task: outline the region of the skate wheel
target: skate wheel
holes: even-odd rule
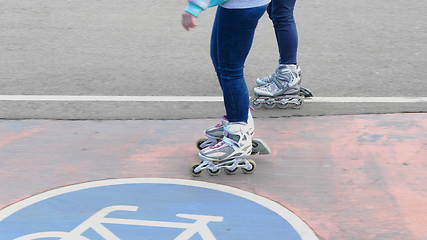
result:
[[[227,168],[224,169],[225,173],[229,175],[234,175],[236,172],[238,168],[237,167],[233,170],[230,170]]]
[[[212,170],[208,168],[208,174],[211,176],[218,176],[220,172],[220,168],[219,168],[215,171]]]
[[[199,177],[202,173],[202,171],[196,171],[196,168],[201,164],[197,163],[195,165],[194,163],[191,169],[192,176],[197,177]]]
[[[254,100],[250,102],[252,103],[251,104],[253,108],[258,109],[262,108],[262,103],[259,102],[255,100]]]
[[[281,103],[277,105],[279,107],[277,108],[284,109],[288,108],[288,103]]]
[[[241,168],[243,173],[246,174],[252,174],[254,171],[256,167],[256,165],[255,161],[251,160],[248,160],[251,166],[251,168],[249,169],[243,168],[245,167]]]
[[[276,104],[274,103],[265,103],[265,107],[269,109],[271,109],[275,108]]]
[[[299,99],[297,103],[293,103],[292,105],[294,106],[291,108],[296,109],[300,109],[302,104],[303,104],[303,100],[301,99]]]
[[[291,108],[296,109],[300,109],[301,108],[301,104],[296,104]]]
[[[202,138],[198,140],[196,144],[197,148],[200,150],[204,149],[202,148],[202,144],[208,140],[207,138]]]

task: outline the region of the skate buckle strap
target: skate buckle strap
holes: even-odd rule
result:
[[[224,145],[226,143],[223,141],[219,141],[219,142],[211,146],[208,147],[211,149],[217,149]]]
[[[275,84],[276,84],[277,87],[280,88],[280,86],[287,86],[289,84],[290,80],[288,77],[285,81],[285,79],[280,79],[280,81],[277,77],[275,80],[274,78],[272,82]]]
[[[240,136],[236,135],[234,135],[227,133],[224,137],[222,141],[230,146],[240,147],[239,146],[238,142],[239,140],[236,141],[236,140],[231,137],[233,136],[237,136],[240,140]]]

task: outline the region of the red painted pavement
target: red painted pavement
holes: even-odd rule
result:
[[[222,175],[215,177],[204,176],[194,179],[234,186],[267,197],[280,203],[293,211],[313,228],[322,239],[341,240],[366,240],[370,239],[427,240],[427,114],[391,114],[387,115],[373,115],[256,119],[256,135],[268,142],[273,151],[273,155],[256,157],[258,168],[253,175]],[[189,168],[192,162],[198,160],[194,143],[201,135],[204,128],[216,122],[213,120],[147,121],[51,121],[27,120],[23,121],[0,121],[0,157],[2,164],[0,171],[0,208],[29,196],[56,187],[80,182],[111,178],[138,177],[164,177],[190,179]]]

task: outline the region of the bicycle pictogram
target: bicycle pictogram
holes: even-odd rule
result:
[[[42,232],[30,234],[16,238],[15,240],[34,240],[44,238],[58,238],[61,240],[91,240],[82,235],[87,231],[90,230],[94,231],[106,240],[122,240],[102,224],[130,225],[135,226],[145,226],[167,228],[185,229],[173,240],[188,240],[198,233],[203,240],[215,240],[216,238],[208,226],[208,222],[222,222],[224,217],[218,216],[212,216],[188,214],[175,214],[179,218],[195,220],[194,222],[173,222],[155,221],[131,219],[113,218],[107,217],[110,213],[118,211],[125,211],[134,212],[138,210],[138,206],[111,206],[100,210],[86,220],[71,231],[69,232],[57,232],[59,231]]]

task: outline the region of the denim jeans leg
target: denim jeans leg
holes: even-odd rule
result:
[[[211,56],[217,54],[216,58],[212,57],[214,66],[219,73],[219,80],[222,87],[227,118],[231,122],[246,122],[248,117],[249,101],[249,93],[245,82],[243,69],[246,58],[251,48],[256,27],[259,19],[264,13],[267,6],[244,9],[229,9],[218,7],[217,13],[213,30],[213,35],[211,39]]]
[[[273,22],[280,55],[280,64],[297,64],[298,37],[297,28],[293,12],[295,6],[296,0],[272,0],[271,5],[271,9],[269,15]]]

